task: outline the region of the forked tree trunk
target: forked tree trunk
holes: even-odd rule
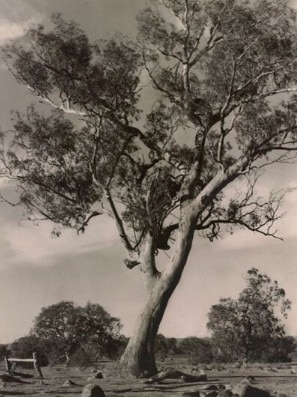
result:
[[[155,341],[158,330],[169,300],[180,280],[191,247],[193,236],[193,231],[189,226],[186,233],[181,233],[178,239],[175,251],[167,271],[148,277],[149,281],[147,285],[147,296],[145,305],[136,323],[136,326],[127,346],[120,360],[120,366],[122,371],[137,377],[148,377],[157,373],[157,369],[155,361]]]
[[[169,299],[173,291],[165,280],[161,278],[155,281],[155,285],[148,291],[147,298],[144,309],[138,319],[135,330],[121,359],[121,366],[123,370],[136,377],[147,377],[157,373],[154,351],[155,345],[155,339]]]
[[[181,193],[181,197],[185,198],[184,204],[181,208],[181,216],[171,259],[165,271],[161,273],[154,272],[153,254],[148,255],[144,255],[145,260],[144,271],[148,277],[148,291],[146,303],[142,313],[137,322],[135,330],[120,361],[121,368],[128,373],[137,377],[154,375],[157,371],[154,355],[154,342],[163,316],[170,298],[179,282],[191,248],[197,220],[207,206],[224,187],[237,178],[237,177],[247,165],[245,158],[229,168],[228,172],[220,172],[200,193],[191,203],[186,202],[186,198],[190,196],[198,176],[196,168],[199,167],[199,161],[193,167],[192,171],[184,181],[184,187]]]

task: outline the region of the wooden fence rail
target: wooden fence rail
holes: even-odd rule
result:
[[[34,367],[34,368],[38,373],[41,378],[43,378],[43,376],[39,362],[38,357],[36,352],[33,354],[31,359],[23,359],[17,358],[5,357],[5,361],[6,371],[12,376],[15,371],[16,367],[18,363],[32,363]]]

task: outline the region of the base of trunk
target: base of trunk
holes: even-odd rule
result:
[[[148,378],[158,373],[154,357],[154,354],[150,354],[137,349],[131,343],[131,346],[128,345],[125,351],[120,360],[120,370],[123,375],[130,375],[134,376],[138,378]]]

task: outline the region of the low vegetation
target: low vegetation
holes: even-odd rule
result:
[[[194,336],[183,338],[168,338],[161,334],[157,335],[155,346],[155,355],[159,362],[184,358],[189,365],[195,365],[215,363],[290,362],[296,350],[297,345],[294,337],[285,334],[285,325],[283,321],[287,316],[291,303],[286,297],[286,293],[278,284],[265,274],[260,273],[258,269],[252,268],[247,272],[246,281],[246,286],[239,295],[238,299],[224,298],[210,308],[207,325],[210,332],[210,337],[200,338]],[[20,358],[31,357],[32,352],[38,352],[42,365],[51,365],[65,363],[69,365],[93,365],[104,359],[116,360],[120,358],[128,343],[128,338],[121,334],[121,323],[119,319],[111,316],[101,305],[88,302],[86,306],[80,306],[68,301],[61,302],[43,308],[34,321],[30,335],[21,338],[13,342],[9,347],[1,345],[0,352],[3,358],[7,353]]]
[[[293,338],[285,337],[285,325],[282,320],[287,317],[287,313],[291,307],[291,303],[286,297],[284,289],[280,288],[277,281],[273,281],[265,274],[261,274],[258,269],[252,268],[247,273],[246,282],[246,286],[239,295],[238,299],[234,299],[228,298],[220,299],[219,303],[212,306],[208,315],[209,320],[207,326],[211,333],[212,344],[215,358],[221,361],[232,361],[236,360],[249,362],[254,361],[284,361],[288,360],[288,354],[294,350],[294,342]]]

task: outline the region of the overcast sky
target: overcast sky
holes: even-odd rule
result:
[[[124,325],[124,334],[130,335],[143,298],[144,285],[139,271],[126,269],[123,263],[123,252],[111,219],[101,217],[89,227],[84,235],[79,236],[73,231],[67,231],[58,239],[50,239],[52,224],[44,223],[36,226],[22,220],[22,210],[0,204],[1,231],[0,236],[0,343],[10,342],[29,333],[33,318],[39,313],[41,308],[63,300],[72,300],[80,305],[89,301],[99,303],[112,315],[119,317]],[[296,256],[297,236],[297,189],[297,164],[269,170],[260,187],[261,192],[277,189],[291,187],[292,191],[287,197],[284,208],[288,215],[278,223],[278,230],[284,241],[258,236],[248,232],[240,231],[213,243],[200,239],[196,239],[180,285],[174,295],[162,323],[160,332],[167,336],[182,337],[191,335],[206,336],[206,317],[211,305],[216,303],[222,297],[236,297],[244,285],[243,276],[250,267],[257,267],[279,283],[286,291],[293,304],[287,323],[288,334],[297,335],[297,260]],[[138,0],[0,0],[0,46],[11,39],[21,37],[31,24],[45,22],[52,12],[63,12],[66,18],[77,20],[93,39],[111,34],[118,30],[131,34],[136,31],[135,14],[146,2]],[[23,109],[33,100],[24,87],[17,84],[1,62],[0,67],[0,128],[7,129],[10,125],[10,109]],[[8,190],[4,184],[0,179],[0,189]]]

